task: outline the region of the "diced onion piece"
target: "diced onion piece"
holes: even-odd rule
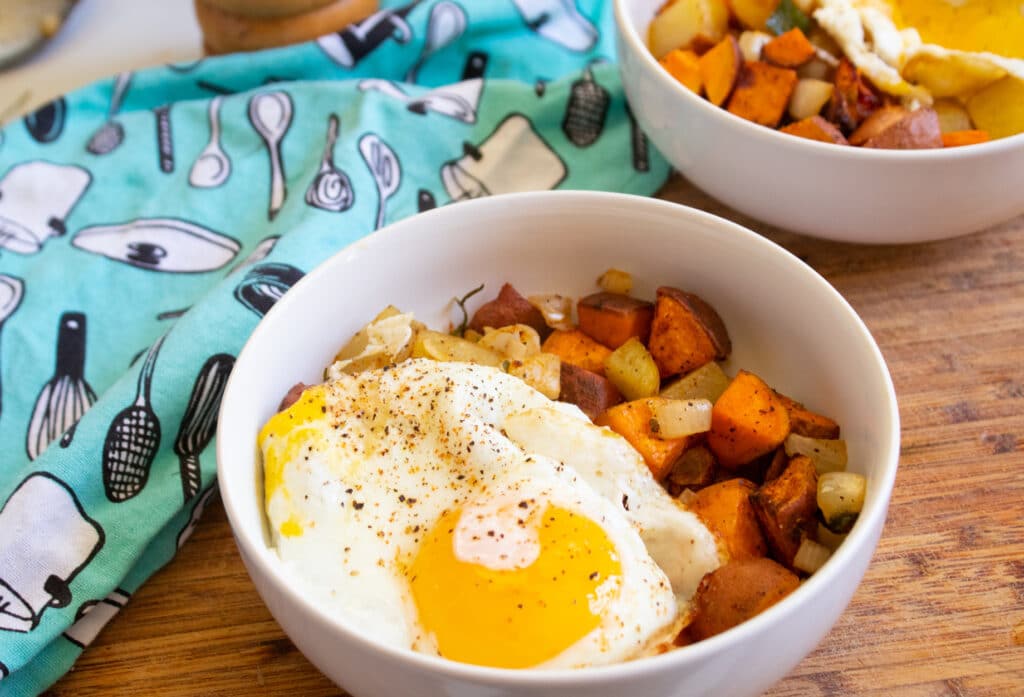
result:
[[[495,351],[503,356],[512,360],[524,360],[529,357],[540,353],[540,336],[534,328],[523,324],[515,324],[496,329],[486,328],[483,336],[479,339],[478,344]]]
[[[684,488],[677,497],[677,500],[683,505],[688,507],[693,504],[698,495],[691,488]]]
[[[573,303],[572,298],[558,294],[545,294],[528,296],[528,301],[541,312],[546,324],[551,328],[566,331],[574,328],[572,317]]]
[[[802,120],[817,115],[831,98],[834,88],[832,82],[809,78],[805,78],[798,81],[789,102],[788,109],[790,116],[795,120]]]
[[[822,567],[831,556],[832,552],[829,548],[807,537],[804,537],[794,557],[793,563],[793,567],[808,574],[812,574]]]
[[[468,341],[475,343],[479,342],[483,335],[479,332],[475,330],[471,329],[466,329],[464,333],[462,338]]]
[[[764,47],[767,43],[771,41],[774,37],[766,32],[760,31],[747,30],[742,32],[739,37],[737,42],[745,61],[759,61]]]
[[[847,452],[845,439],[815,439],[792,433],[786,439],[784,446],[786,454],[791,457],[795,455],[805,455],[811,459],[819,475],[831,472],[840,472],[846,469],[847,461]]]
[[[663,439],[674,439],[709,431],[711,427],[712,402],[705,399],[683,400],[663,399],[651,400],[652,416],[658,423],[658,432],[654,435]]]
[[[434,360],[446,362],[462,362],[497,367],[501,365],[504,358],[495,351],[459,337],[429,330],[419,331],[416,336],[411,355],[415,358],[428,358]]]
[[[598,279],[598,284],[601,289],[606,292],[628,295],[631,292],[633,285],[632,275],[627,272],[614,268],[610,268],[601,275]]]
[[[816,536],[818,542],[835,551],[846,538],[848,536],[844,533],[837,533],[830,530],[823,523],[819,522],[817,527]]]
[[[866,490],[866,478],[860,474],[836,471],[823,474],[819,477],[817,493],[817,503],[826,527],[835,532],[847,532],[852,526],[863,507]]]
[[[730,379],[724,372],[717,362],[711,361],[669,384],[660,392],[660,396],[670,399],[690,400],[695,399],[707,399],[714,403],[725,390],[730,383]]]
[[[558,398],[560,394],[561,361],[557,355],[546,353],[538,353],[523,360],[510,362],[508,369],[509,374],[515,375],[550,399],[554,400]]]

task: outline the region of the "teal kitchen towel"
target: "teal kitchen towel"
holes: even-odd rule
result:
[[[361,23],[308,44],[124,73],[54,101],[0,132],[0,500],[0,693],[35,694],[54,682],[151,574],[172,559],[191,532],[215,489],[214,435],[217,406],[235,356],[261,317],[302,275],[333,253],[381,226],[429,208],[480,196],[539,189],[598,189],[652,195],[667,178],[668,165],[648,144],[627,111],[614,60],[612,2],[604,0],[422,0],[403,5],[392,3]]]

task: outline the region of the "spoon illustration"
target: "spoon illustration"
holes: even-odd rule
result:
[[[432,7],[428,21],[426,39],[420,56],[408,71],[405,78],[405,82],[415,82],[419,71],[427,60],[434,54],[440,51],[458,39],[465,31],[467,24],[466,12],[457,4],[448,0],[442,0]]]
[[[0,327],[13,314],[20,304],[24,291],[24,283],[18,278],[4,274],[0,274]],[[2,406],[2,401],[0,401],[0,406]]]
[[[271,181],[268,219],[273,220],[282,206],[286,196],[286,188],[280,149],[282,140],[290,126],[293,116],[293,104],[287,93],[278,91],[257,94],[249,102],[248,114],[253,127],[265,142],[269,153],[271,172]]]
[[[122,144],[124,137],[124,128],[115,118],[120,108],[123,97],[131,81],[132,72],[122,72],[117,76],[106,122],[94,132],[87,145],[87,150],[91,153],[97,155],[106,155]]]
[[[215,434],[219,407],[222,395],[235,360],[232,355],[221,353],[209,357],[201,369],[194,384],[185,413],[182,418],[173,450],[178,457],[184,500],[188,501],[197,495],[201,487],[201,473],[199,455],[206,447]]]
[[[338,134],[339,120],[335,114],[331,114],[329,118],[326,143],[320,168],[305,195],[305,202],[311,206],[324,210],[338,212],[344,211],[351,207],[354,201],[354,193],[349,177],[341,170],[336,167],[333,160],[333,153]]]
[[[103,480],[106,496],[112,502],[123,502],[139,494],[147,482],[151,467],[161,440],[161,430],[159,420],[150,403],[151,383],[157,355],[165,338],[161,336],[148,351],[138,378],[136,398],[134,402],[115,416],[108,430],[103,449]]]
[[[369,132],[360,138],[358,145],[361,154],[375,181],[378,193],[378,205],[375,229],[382,227],[384,220],[387,200],[395,194],[401,184],[401,168],[398,160],[393,150],[376,135]]]
[[[210,137],[209,142],[194,162],[189,175],[189,183],[195,188],[216,188],[223,184],[231,174],[231,161],[220,145],[220,133],[219,110],[222,99],[221,95],[210,100],[209,109]]]

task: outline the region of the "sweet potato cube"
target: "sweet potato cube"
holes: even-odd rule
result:
[[[655,479],[660,481],[667,476],[676,461],[686,449],[694,445],[700,436],[694,435],[673,439],[661,439],[652,432],[652,423],[656,423],[653,417],[651,402],[659,397],[626,402],[609,408],[595,420],[596,425],[606,426],[625,438],[642,456]]]
[[[990,140],[989,134],[983,130],[970,129],[945,133],[941,135],[943,147],[955,147],[975,144],[987,142]]]
[[[844,133],[851,133],[872,113],[882,105],[882,100],[863,78],[860,71],[844,56],[835,72],[833,93],[826,110],[826,118],[833,123],[837,124]]]
[[[817,527],[817,472],[809,457],[800,455],[792,458],[781,475],[758,488],[750,497],[762,530],[776,560],[791,568],[793,560],[804,536],[813,537]]]
[[[816,55],[816,49],[799,28],[794,28],[774,38],[765,45],[762,52],[762,57],[768,61],[778,66],[788,68],[796,68],[804,64]]]
[[[761,61],[748,61],[741,72],[728,104],[729,112],[753,122],[773,128],[777,126],[785,111],[798,80],[796,72],[791,69],[777,67]]]
[[[870,148],[893,149],[923,149],[943,147],[941,128],[937,113],[933,109],[924,107],[911,112],[878,134],[864,142],[863,147]]]
[[[563,361],[561,364],[559,401],[575,404],[593,421],[611,407],[622,402],[622,396],[609,380],[593,372]]]
[[[616,349],[632,337],[636,337],[646,344],[649,337],[654,308],[652,303],[620,294],[601,292],[580,299],[577,304],[578,324],[580,330],[608,348]]]
[[[542,313],[535,307],[510,284],[506,282],[501,288],[497,297],[481,306],[474,314],[467,328],[483,334],[486,327],[499,328],[515,324],[525,324],[536,330],[542,339],[550,333],[551,328],[547,326]]]
[[[781,132],[823,142],[846,145],[850,144],[839,129],[819,115],[815,115],[792,123],[780,129]]]
[[[704,488],[697,492],[689,507],[713,534],[732,559],[747,559],[766,556],[767,548],[750,495],[758,488],[752,481],[741,478],[733,478]]]
[[[572,330],[557,330],[552,332],[542,344],[542,351],[559,356],[563,363],[568,363],[604,376],[604,362],[612,351],[578,329]]]
[[[649,350],[657,365],[662,378],[696,369],[713,360],[725,359],[731,351],[731,342],[725,326],[719,315],[708,303],[698,296],[675,288],[662,286],[658,288],[656,303],[649,344]]]
[[[840,425],[832,419],[808,409],[802,404],[783,394],[776,392],[776,395],[789,413],[790,425],[790,431],[799,435],[811,438],[824,439],[838,439],[840,435]]]
[[[696,94],[701,94],[703,84],[699,67],[699,56],[695,51],[688,49],[674,49],[658,62],[678,81]]]
[[[743,65],[743,57],[736,39],[733,35],[729,34],[717,44],[699,58],[699,72],[708,100],[716,106],[720,106],[726,102],[732,92]]]
[[[759,457],[770,453],[782,444],[790,431],[790,423],[788,411],[775,392],[756,375],[747,371],[741,370],[715,403],[712,412],[712,425],[708,437],[708,444],[721,466],[730,469],[735,469]]]
[[[703,578],[693,599],[694,616],[686,631],[691,640],[699,641],[721,633],[757,615],[781,600],[798,587],[800,582],[798,576],[779,564],[765,557],[750,559],[739,559],[728,562]]]

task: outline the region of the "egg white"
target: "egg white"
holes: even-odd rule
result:
[[[556,657],[537,667],[574,667],[615,662],[631,658],[670,638],[684,619],[688,601],[702,574],[718,566],[717,548],[710,532],[666,494],[625,439],[595,426],[574,406],[555,403],[518,379],[493,368],[410,359],[392,368],[341,377],[322,386],[325,408],[322,418],[306,426],[304,444],[284,466],[280,486],[267,493],[266,507],[273,546],[306,591],[364,635],[388,644],[436,653],[431,637],[420,629],[403,571],[429,529],[447,511],[495,497],[523,494],[578,513],[597,523],[613,544],[623,567],[620,587],[603,612],[599,626]]]

